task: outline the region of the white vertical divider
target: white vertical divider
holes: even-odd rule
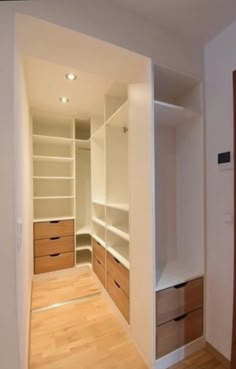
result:
[[[129,85],[129,187],[130,209],[130,296],[131,334],[144,358],[148,365],[152,367],[155,361],[155,202],[154,179],[154,108],[152,67],[149,60],[143,74],[143,83],[133,84]]]

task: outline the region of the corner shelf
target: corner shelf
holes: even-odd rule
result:
[[[76,148],[85,149],[90,149],[90,145],[91,143],[90,139],[87,140],[75,139]]]
[[[38,197],[33,197],[34,200],[38,200],[53,199],[73,199],[76,197],[74,196],[42,196]]]
[[[198,113],[188,109],[184,107],[171,104],[156,100],[154,103],[155,113],[155,119],[156,123],[160,126],[176,126],[185,123],[191,122],[193,119],[198,117],[199,115]]]
[[[102,247],[106,248],[106,244],[105,241],[100,238],[100,237],[93,233],[92,236]]]
[[[90,225],[85,225],[81,227],[77,227],[76,231],[76,235],[90,234],[91,236],[91,229]]]
[[[123,203],[107,203],[106,206],[112,208],[119,210],[125,211],[129,211],[129,204]]]
[[[34,142],[41,142],[39,141],[50,143],[59,143],[64,144],[62,143],[68,144],[66,143],[71,143],[73,142],[73,138],[68,138],[52,136],[43,135],[33,134],[33,138]]]
[[[105,221],[102,220],[98,218],[93,217],[92,220],[94,222],[98,224],[103,227],[105,227]]]
[[[35,223],[40,222],[48,222],[58,220],[60,221],[65,220],[73,220],[76,218],[73,216],[66,216],[64,217],[59,217],[43,218],[34,218],[34,220],[33,220]]]
[[[33,158],[36,161],[54,161],[71,162],[75,159],[72,157],[58,157],[48,156],[38,155],[34,155]]]
[[[76,246],[76,251],[90,250],[88,251],[92,252],[92,246],[91,245],[87,245],[85,246]]]

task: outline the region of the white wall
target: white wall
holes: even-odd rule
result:
[[[14,206],[14,189],[13,185],[14,163],[13,153],[14,141],[13,137],[14,127],[14,111],[13,107],[14,97],[14,48],[15,44],[14,35],[14,19],[12,15],[6,8],[2,7],[0,13],[0,48],[1,52],[0,63],[0,126],[0,189],[0,269],[0,289],[1,293],[0,314],[0,367],[3,369],[19,369],[19,356],[18,343],[17,320],[16,289],[16,268],[15,239]]]
[[[20,353],[21,365],[22,368],[28,368],[28,353],[29,331],[29,325],[31,298],[31,285],[33,270],[33,225],[32,192],[31,151],[31,128],[28,103],[25,83],[23,66],[19,55],[16,51],[15,70],[15,129],[14,133],[15,167],[14,178],[16,202],[15,203],[15,225],[19,219],[22,223],[22,230],[21,243],[18,237],[17,247],[16,262],[17,292],[18,326],[19,332]]]
[[[207,46],[205,52],[205,83],[206,105],[206,151],[207,199],[207,325],[206,335],[207,341],[211,344],[230,360],[231,353],[231,341],[233,301],[233,265],[234,259],[233,238],[234,232],[232,224],[225,224],[224,213],[233,210],[233,171],[220,171],[217,162],[217,153],[233,149],[233,104],[232,71],[236,69],[236,49],[235,45],[236,23],[234,23],[210,43]]]

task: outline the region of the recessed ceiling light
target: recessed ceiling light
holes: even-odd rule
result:
[[[61,97],[59,98],[61,99],[59,99],[61,103],[65,104],[69,102],[69,99],[67,97],[63,96]]]
[[[73,73],[67,73],[66,76],[67,79],[71,81],[73,81],[77,79],[77,76]]]

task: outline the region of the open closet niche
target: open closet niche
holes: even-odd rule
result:
[[[80,266],[85,265],[91,265],[92,259],[91,234],[91,161],[90,138],[90,120],[83,121],[75,120],[75,141],[76,185],[76,264]]]
[[[155,71],[155,126],[156,208],[156,295],[157,306],[156,353],[158,359],[202,337],[203,333],[203,287],[204,265],[204,176],[202,97],[201,84],[191,78],[157,67]],[[167,339],[167,335],[171,336],[171,339]],[[179,332],[183,332],[182,336]]]

